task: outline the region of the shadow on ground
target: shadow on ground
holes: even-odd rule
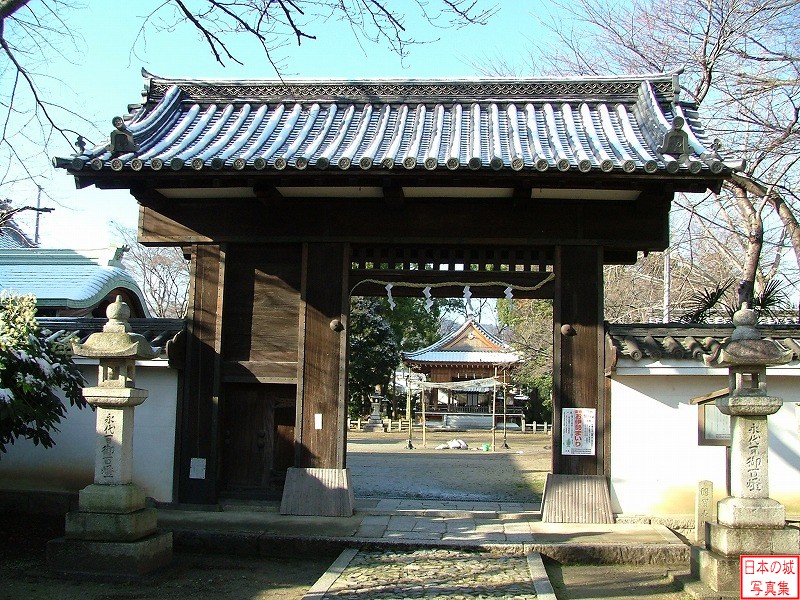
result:
[[[0,600],[22,599],[31,600],[110,600],[158,600],[240,598],[251,600],[293,600],[301,597],[327,569],[336,557],[328,555],[285,559],[227,556],[177,552],[172,565],[168,569],[135,583],[115,583],[95,581],[61,579],[48,572],[45,555],[46,541],[64,534],[64,517],[0,513],[0,565]]]

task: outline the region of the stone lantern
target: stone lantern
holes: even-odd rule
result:
[[[729,373],[729,394],[716,400],[716,404],[721,412],[730,416],[731,442],[729,461],[731,495],[719,501],[717,508],[717,523],[712,523],[706,535],[705,548],[696,550],[692,557],[692,573],[721,597],[740,597],[740,556],[756,554],[797,554],[800,543],[800,530],[786,527],[785,507],[769,496],[768,469],[768,433],[767,416],[776,413],[782,405],[782,399],[767,395],[766,367],[788,363],[792,354],[773,340],[762,339],[756,327],[756,313],[745,305],[733,316],[735,330],[716,356],[705,358],[708,366],[728,367]]]
[[[69,574],[89,573],[123,577],[143,575],[169,563],[172,557],[172,534],[157,531],[157,514],[155,508],[146,508],[144,491],[132,482],[134,409],[148,398],[147,390],[135,387],[135,361],[155,358],[158,354],[141,335],[131,333],[129,322],[130,309],[119,296],[106,310],[108,322],[100,333],[92,334],[84,344],[73,344],[74,355],[99,359],[98,386],[83,389],[84,398],[96,409],[96,446],[94,482],[79,492],[79,510],[66,514],[65,537],[49,541],[47,550],[49,567],[57,571]]]

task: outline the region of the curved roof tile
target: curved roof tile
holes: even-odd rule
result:
[[[119,132],[130,135],[134,145],[113,150],[112,145],[101,145],[70,158],[58,158],[55,165],[72,170],[205,169],[393,169],[465,169],[651,173],[665,172],[691,175],[728,172],[738,166],[720,156],[706,137],[694,105],[677,102],[677,75],[546,80],[508,79],[467,80],[279,81],[222,81],[163,79],[147,74],[146,99],[132,114],[114,120]],[[672,130],[683,132],[686,152],[679,157],[661,153],[660,147]]]

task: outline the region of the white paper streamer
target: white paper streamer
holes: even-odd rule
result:
[[[473,307],[471,303],[471,299],[472,295],[470,290],[470,286],[465,286],[463,293],[468,315],[471,316],[473,313]]]
[[[508,301],[509,309],[513,310],[513,291],[512,287],[508,286],[509,287],[506,287],[504,291],[504,295],[507,301]]]
[[[423,295],[426,299],[424,306],[426,312],[430,313],[431,308],[434,302],[431,296],[431,286],[426,286],[423,290]]]
[[[390,283],[386,284],[385,288],[387,292],[387,297],[389,305],[391,310],[394,310],[396,304],[392,296],[392,295],[391,291],[393,287],[393,283]]]

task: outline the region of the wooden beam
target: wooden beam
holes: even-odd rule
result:
[[[405,202],[405,196],[402,187],[390,183],[383,186],[383,191],[384,199],[387,206],[393,208],[398,208],[403,206]]]
[[[571,202],[533,201],[505,210],[492,199],[442,199],[434,201],[407,198],[401,211],[382,210],[374,198],[344,199],[312,199],[294,198],[281,204],[280,210],[266,210],[258,201],[242,199],[224,199],[196,201],[172,201],[160,212],[147,208],[142,211],[141,234],[142,243],[163,244],[201,243],[215,241],[262,243],[337,242],[358,244],[459,245],[474,247],[477,240],[482,245],[522,246],[581,245],[600,245],[611,251],[663,250],[666,244],[666,206],[654,206],[653,211],[640,214],[627,202]]]

